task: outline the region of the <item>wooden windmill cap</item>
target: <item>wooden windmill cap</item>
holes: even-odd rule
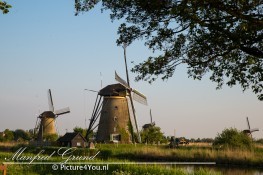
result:
[[[49,118],[55,118],[55,114],[51,111],[46,111],[42,113],[39,117],[40,118],[44,118],[42,117]]]
[[[120,96],[124,97],[127,96],[128,90],[126,87],[119,83],[115,84],[112,84],[105,87],[99,91],[99,95],[104,96]]]

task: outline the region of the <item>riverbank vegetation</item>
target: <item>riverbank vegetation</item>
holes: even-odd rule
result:
[[[95,171],[86,171],[90,174],[108,174],[119,175],[152,174],[218,174],[218,172],[212,171],[209,169],[197,169],[190,171],[186,169],[177,167],[173,164],[174,162],[191,163],[216,163],[216,166],[226,166],[254,168],[263,168],[263,144],[260,142],[253,142],[252,139],[242,132],[232,128],[225,130],[218,134],[213,143],[202,143],[198,142],[185,145],[180,145],[172,149],[166,144],[140,144],[109,144],[97,143],[95,149],[81,148],[72,148],[76,150],[71,154],[75,156],[92,156],[96,155],[95,159],[86,161],[77,160],[69,161],[70,165],[75,163],[79,164],[80,163],[86,164],[93,163],[109,164],[109,170],[97,172]],[[11,158],[14,153],[21,148],[26,148],[22,155],[29,156],[34,156],[41,152],[42,155],[49,155],[55,152],[49,160],[44,162],[54,162],[58,164],[64,161],[61,156],[56,153],[60,147],[36,147],[31,145],[26,142],[13,142],[11,143],[5,142],[0,143],[0,164],[4,162],[7,158]],[[60,171],[53,172],[51,164],[41,164],[25,165],[9,164],[8,167],[10,174],[31,174],[60,174],[58,173],[66,174],[69,172]],[[74,174],[86,174],[81,171],[74,171]],[[14,162],[18,162],[20,160],[14,160]],[[138,162],[144,163],[139,165]],[[40,151],[44,149],[44,153]]]
[[[74,155],[84,155],[91,156],[98,152],[100,152],[96,158],[101,161],[106,161],[114,159],[120,162],[126,161],[143,162],[215,162],[218,164],[247,166],[251,166],[262,167],[263,159],[263,148],[261,144],[255,145],[253,149],[233,149],[215,148],[212,146],[207,145],[205,146],[193,145],[181,146],[175,149],[171,149],[166,145],[146,145],[142,144],[132,145],[118,144],[120,145],[108,144],[97,144],[94,150],[78,148],[75,152],[74,150]],[[28,146],[24,153],[30,154],[34,154],[39,153],[42,149],[46,150],[44,154],[50,154],[54,151],[58,151],[59,147],[48,147],[44,148],[36,147],[32,147]],[[27,146],[25,145],[18,145],[10,147],[7,151],[5,147],[0,147],[0,161],[3,161],[5,157],[10,156],[22,146]]]
[[[97,144],[94,150],[78,148],[73,154],[77,156],[78,155],[92,156],[99,151],[100,152],[96,158],[92,162],[88,161],[82,163],[84,164],[98,162],[104,164],[109,163],[109,169],[106,173],[105,171],[99,172],[92,171],[87,171],[87,174],[107,174],[119,175],[152,174],[193,174],[193,172],[190,172],[185,169],[174,166],[166,166],[162,164],[165,162],[216,162],[217,166],[225,165],[229,166],[252,167],[262,168],[263,158],[263,150],[262,145],[255,145],[253,149],[243,149],[245,150],[237,149],[215,148],[211,145],[205,144],[201,146],[192,144],[184,146],[180,146],[174,149],[170,149],[168,145],[152,145],[138,144],[134,145],[116,144]],[[51,165],[8,165],[8,171],[15,175],[18,172],[24,174],[59,174],[53,171]],[[26,145],[18,145],[14,146],[10,146],[8,150],[3,151],[4,147],[0,147],[0,163],[4,162],[5,158],[10,158],[20,146],[27,146],[25,153],[25,155],[35,155],[43,149],[47,155],[59,149],[59,147],[33,147]],[[208,169],[204,168],[205,169],[198,169],[194,170],[194,174],[217,174],[218,172],[212,172]],[[161,162],[162,165],[141,165],[133,164],[135,162]],[[61,162],[61,156],[54,155],[50,161],[55,162]],[[74,174],[84,174],[80,171],[74,171]],[[59,171],[63,174],[67,174],[67,172]],[[131,162],[132,164],[123,164],[123,163]]]

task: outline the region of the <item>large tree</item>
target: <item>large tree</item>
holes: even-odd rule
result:
[[[261,101],[263,98],[263,13],[263,0],[102,0],[102,10],[111,10],[111,20],[125,19],[125,23],[120,25],[118,31],[119,37],[117,41],[118,46],[124,44],[129,45],[134,41],[140,39],[144,39],[145,45],[154,51],[159,50],[161,54],[154,57],[150,57],[141,63],[135,65],[132,71],[138,73],[136,80],[145,80],[151,82],[155,80],[159,75],[163,79],[167,79],[173,75],[177,66],[183,64],[187,65],[189,78],[200,79],[209,71],[210,79],[218,84],[217,88],[221,88],[224,83],[230,86],[236,85],[238,82],[244,90],[251,88]],[[92,9],[99,1],[97,0],[75,0],[76,14]]]

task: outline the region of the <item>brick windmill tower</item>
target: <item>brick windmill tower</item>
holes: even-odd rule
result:
[[[93,112],[88,129],[87,135],[97,127],[98,127],[96,141],[101,142],[112,142],[129,143],[137,141],[141,143],[141,139],[138,127],[133,100],[141,103],[147,106],[147,98],[143,94],[136,90],[130,87],[126,59],[125,49],[124,49],[126,73],[127,78],[127,82],[124,80],[115,72],[115,78],[118,83],[109,85],[105,87],[99,91],[95,103]],[[99,118],[99,122],[96,126],[95,123]]]

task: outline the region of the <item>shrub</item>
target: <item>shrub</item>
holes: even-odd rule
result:
[[[223,130],[221,134],[218,134],[214,141],[213,146],[218,146],[223,148],[236,149],[250,149],[253,147],[253,143],[251,138],[246,134],[241,131],[236,130],[238,129],[232,128],[227,129]]]
[[[141,135],[142,143],[156,143],[160,142],[161,143],[165,142],[165,138],[162,132],[161,133],[161,128],[156,126],[150,126],[149,128],[145,129],[142,131],[141,130]]]

